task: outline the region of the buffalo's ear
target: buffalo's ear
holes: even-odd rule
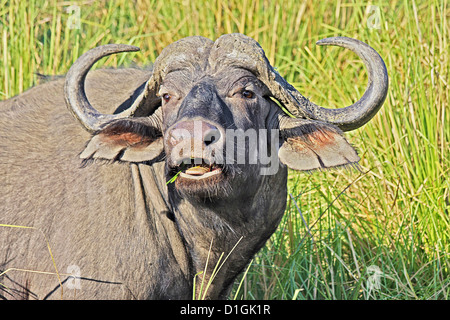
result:
[[[290,125],[286,128],[280,128],[280,135],[282,140],[282,144],[278,154],[281,162],[295,170],[311,170],[356,164],[360,159],[355,150],[346,140],[339,129],[329,124],[317,121],[298,119],[290,119]]]
[[[153,161],[160,157],[163,151],[163,140],[161,132],[150,122],[143,118],[131,118],[113,121],[103,129],[95,133],[79,157],[85,160],[98,159],[131,162],[142,162]]]

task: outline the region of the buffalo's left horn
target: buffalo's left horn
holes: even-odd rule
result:
[[[298,107],[307,113],[311,115],[311,118],[328,122],[334,124],[344,131],[348,131],[356,129],[362,126],[366,123],[376,114],[383,104],[387,95],[389,83],[387,71],[384,61],[376,51],[368,45],[358,40],[345,37],[333,37],[317,41],[316,45],[331,45],[343,47],[349,49],[358,55],[363,61],[367,69],[368,75],[368,85],[362,97],[357,101],[351,105],[343,108],[335,109],[330,109],[319,106],[304,98],[299,94],[292,92],[294,100],[298,99]]]
[[[89,132],[94,132],[100,129],[110,121],[128,117],[135,113],[138,103],[120,113],[112,115],[110,114],[103,114],[96,110],[89,102],[86,96],[84,85],[86,76],[89,71],[95,62],[104,57],[112,54],[124,52],[139,51],[138,47],[120,44],[107,44],[90,50],[77,59],[70,69],[66,76],[64,91],[66,103],[70,111]]]
[[[358,40],[345,37],[338,37],[323,39],[317,42],[318,45],[335,45],[349,49],[354,52],[363,60],[368,72],[368,85],[362,97],[350,106],[338,109],[330,109],[319,106],[310,101],[301,94],[280,75],[270,64],[261,46],[254,40],[242,34],[228,34],[218,39],[215,44],[216,48],[222,52],[222,56],[227,57],[231,62],[227,63],[252,71],[265,84],[270,91],[272,96],[282,104],[294,117],[312,119],[327,122],[335,125],[344,131],[354,130],[364,125],[377,113],[386,98],[389,84],[387,70],[383,60],[375,50],[368,45]]]

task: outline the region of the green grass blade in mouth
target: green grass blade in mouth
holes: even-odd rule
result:
[[[182,171],[181,170],[174,175],[176,176],[174,176],[169,180],[166,182],[166,186],[167,185],[174,182],[178,177],[179,175]]]

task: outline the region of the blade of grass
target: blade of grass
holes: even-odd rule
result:
[[[61,300],[63,296],[63,288],[60,276],[60,274],[58,271],[54,257],[51,248],[50,244],[47,237],[40,229],[33,227],[16,225],[4,224],[0,224],[0,227],[14,228],[27,229],[32,229],[37,231],[42,234],[45,240],[49,254],[50,254],[51,260],[55,269],[58,281],[60,285],[61,291]],[[8,270],[12,270],[11,268]],[[20,269],[16,269],[14,270],[18,270]]]

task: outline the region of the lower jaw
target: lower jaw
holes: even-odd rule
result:
[[[175,181],[174,183],[175,189],[179,194],[192,200],[200,200],[202,203],[206,198],[212,201],[217,198],[226,198],[231,190],[231,186],[227,178],[220,172],[211,172],[202,175],[196,176],[181,173]]]

